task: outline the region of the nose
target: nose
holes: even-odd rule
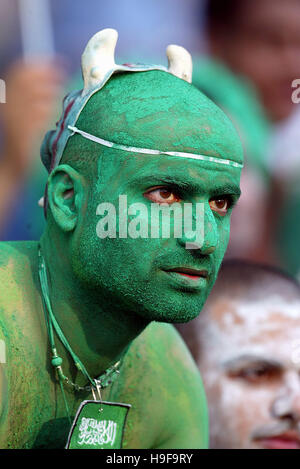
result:
[[[190,250],[197,250],[197,253],[204,255],[210,255],[215,251],[219,241],[219,236],[218,229],[215,217],[208,203],[204,203],[202,204],[197,204],[196,210],[193,210],[193,218],[195,229],[183,230],[182,236],[178,240],[179,244]]]
[[[292,372],[285,378],[285,382],[284,386],[280,389],[272,404],[271,408],[271,412],[272,416],[281,419],[290,419],[295,421],[300,422],[300,380],[298,372],[295,371],[294,373]]]

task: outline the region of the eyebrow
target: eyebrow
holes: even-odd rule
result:
[[[240,187],[234,184],[226,184],[218,187],[214,187],[211,193],[212,196],[225,195],[229,194],[236,195],[238,198],[241,194],[241,190]]]
[[[176,186],[183,189],[183,190],[195,192],[201,192],[202,186],[201,188],[201,183],[195,181],[187,176],[183,179],[183,177],[173,176],[164,175],[160,173],[154,174],[153,175],[144,177],[142,176],[137,176],[131,179],[128,183],[136,183],[153,185],[155,184],[160,185],[167,184],[174,187]],[[227,183],[216,187],[214,186],[210,192],[210,196],[230,195],[234,195],[238,198],[241,194],[241,190],[239,186],[235,184],[231,183]]]
[[[227,360],[222,363],[222,367],[227,371],[233,372],[237,372],[242,368],[249,365],[258,365],[266,367],[269,369],[277,370],[280,371],[284,369],[283,365],[279,362],[271,358],[256,355],[247,354]]]

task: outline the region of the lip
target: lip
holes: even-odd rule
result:
[[[174,267],[176,268],[166,269],[165,272],[166,272],[172,273],[170,272],[177,273],[180,275],[186,276],[189,278],[193,278],[197,279],[199,278],[203,278],[207,279],[208,277],[208,271],[204,269],[200,270],[192,268],[180,267]]]
[[[206,269],[201,270],[187,267],[177,267],[173,268],[163,269],[163,272],[171,278],[177,284],[181,286],[193,289],[202,288],[206,286],[208,280],[209,274]]]
[[[294,431],[283,433],[279,435],[274,436],[266,437],[259,439],[259,443],[266,449],[300,449],[300,437],[299,433]]]

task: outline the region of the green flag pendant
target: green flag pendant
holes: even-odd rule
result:
[[[131,406],[128,404],[107,402],[98,400],[86,400],[81,403],[74,419],[67,441],[66,449],[121,449],[125,425],[128,412]]]

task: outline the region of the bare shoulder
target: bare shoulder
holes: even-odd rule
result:
[[[22,300],[22,289],[17,277],[21,278],[23,272],[22,265],[24,269],[26,265],[26,243],[20,243],[0,242],[0,330],[0,430],[2,429],[6,405],[5,404],[7,396],[7,365],[6,360],[14,332],[15,332],[11,324],[13,314],[20,309],[18,307]],[[1,430],[0,432],[0,442],[1,440]]]
[[[0,242],[0,269],[4,270],[3,269],[8,266],[9,262],[12,258],[13,257],[14,249],[12,243],[6,242]]]
[[[13,290],[20,287],[22,282],[26,283],[26,274],[30,272],[31,265],[30,260],[32,256],[33,252],[35,252],[37,248],[37,242],[0,242],[0,282],[2,287],[0,290],[0,309],[4,300],[12,299]]]
[[[8,266],[12,263],[16,264],[25,260],[29,256],[33,249],[37,249],[37,242],[33,241],[27,241],[25,242],[0,242],[0,268],[3,269]]]
[[[30,315],[29,312],[32,311],[35,305],[34,298],[33,274],[32,269],[32,260],[37,248],[36,243],[26,242],[17,242],[15,243],[0,243],[0,338],[2,340],[1,333],[4,334],[6,343],[9,351],[11,345],[15,343],[24,333],[25,329],[31,325],[29,319]]]
[[[175,373],[180,363],[188,373],[196,373],[197,377],[199,374],[198,370],[183,340],[176,330],[173,325],[162,323],[152,322],[136,340],[132,348],[133,351],[139,349],[144,350],[146,349],[151,356],[151,362],[159,362],[160,366],[165,366],[169,369],[176,362]]]
[[[8,401],[8,389],[6,371],[6,339],[5,332],[1,326],[1,321],[0,323],[0,447],[2,447],[2,441],[4,438],[5,429],[7,421]]]
[[[172,375],[175,373],[177,380],[179,374],[182,379],[191,375],[196,376],[197,380],[200,377],[198,369],[186,345],[178,333],[173,325],[162,323],[152,322],[134,342],[131,348],[130,353],[138,357],[146,353],[148,365],[150,365],[154,373],[158,374],[160,382],[162,382],[167,370]],[[162,370],[166,371],[161,374]]]
[[[155,442],[153,448],[202,448],[208,446],[208,419],[206,398],[201,378],[198,369],[185,344],[173,326],[160,323],[151,323],[145,330],[133,343],[127,355],[125,364],[128,376],[127,385],[132,391],[131,396],[137,408],[140,408],[142,401],[142,409],[143,419],[148,422],[147,429],[153,432]]]

